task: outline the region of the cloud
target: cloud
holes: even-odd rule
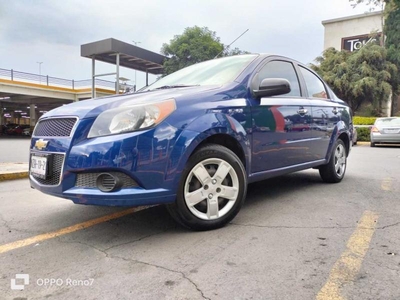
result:
[[[251,29],[231,46],[253,52],[269,52],[286,55],[306,63],[310,62],[321,53],[323,45],[323,31],[322,20],[346,16],[367,11],[366,7],[359,7],[354,11],[347,0],[306,0],[298,1],[252,0],[237,2],[222,0],[207,1],[193,0],[189,1],[175,0],[164,1],[160,0],[134,1],[78,0],[60,1],[50,0],[0,1],[0,56],[8,58],[0,63],[0,68],[17,68],[22,71],[33,72],[37,69],[36,61],[43,61],[42,69],[53,76],[80,79],[90,77],[90,60],[80,57],[80,45],[111,37],[127,42],[138,41],[139,46],[158,53],[162,44],[170,41],[174,35],[181,34],[185,28],[196,25],[205,26],[217,33],[223,43],[229,44],[245,30]],[[114,68],[110,65],[99,64],[98,71],[108,72]],[[133,78],[133,70],[124,70],[125,77]],[[144,85],[144,75],[138,71],[139,81]]]

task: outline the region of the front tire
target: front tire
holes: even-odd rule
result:
[[[324,182],[331,183],[336,183],[340,182],[343,178],[345,174],[347,163],[347,153],[346,148],[344,143],[340,138],[336,142],[335,147],[328,164],[324,165],[319,168],[319,172],[321,177]]]
[[[246,174],[242,163],[235,153],[228,149],[222,146],[214,144],[208,144],[195,152],[190,158],[182,174],[178,190],[176,202],[167,206],[167,209],[173,218],[179,223],[184,226],[194,230],[210,230],[220,228],[229,222],[237,215],[243,204],[246,195],[247,185]]]

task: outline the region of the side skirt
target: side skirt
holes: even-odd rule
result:
[[[249,175],[248,182],[250,183],[270,178],[279,176],[290,173],[307,169],[316,167],[327,163],[328,162],[324,159],[320,160],[318,160],[293,166],[270,170],[262,172],[254,173]]]

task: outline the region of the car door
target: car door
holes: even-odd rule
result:
[[[307,162],[311,160],[308,147],[308,140],[312,137],[311,128],[312,119],[310,101],[302,95],[297,73],[292,62],[282,59],[273,59],[268,61],[257,70],[252,82],[252,88],[258,88],[262,80],[268,78],[283,78],[288,80],[291,86],[291,92],[284,95],[269,97],[263,97],[253,102],[252,109],[253,126],[252,127],[252,173],[260,172],[292,166]]]
[[[308,96],[310,100],[312,111],[312,132],[313,138],[311,141],[313,145],[312,148],[312,152],[316,159],[322,159],[326,158],[327,152],[336,124],[340,121],[342,109],[340,104],[330,99],[334,95],[330,95],[323,81],[314,73],[310,70],[302,66],[299,66],[299,72],[304,82]]]

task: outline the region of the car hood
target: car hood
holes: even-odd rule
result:
[[[194,95],[198,96],[202,93],[205,93],[215,89],[219,89],[221,86],[194,86],[192,87],[176,88],[156,90],[129,94],[125,94],[112,96],[80,101],[59,107],[48,112],[40,118],[67,116],[76,116],[80,119],[97,117],[102,112],[106,110],[122,106],[127,106],[139,104],[147,104],[169,99],[174,98],[177,102],[185,100]]]

